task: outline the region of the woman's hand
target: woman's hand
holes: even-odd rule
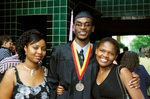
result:
[[[64,87],[59,84],[57,88],[57,95],[62,95],[63,94],[65,90]]]
[[[140,80],[139,75],[138,75],[134,72],[132,72],[133,79],[130,81],[128,85],[132,88],[138,88],[136,89],[140,88]]]

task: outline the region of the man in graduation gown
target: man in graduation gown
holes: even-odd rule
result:
[[[96,61],[95,54],[96,45],[90,43],[90,36],[93,31],[94,33],[93,17],[90,13],[94,14],[93,13],[93,12],[100,16],[102,15],[100,12],[88,7],[87,5],[79,3],[79,7],[77,4],[77,8],[81,7],[83,8],[82,11],[78,14],[75,17],[74,21],[73,30],[75,34],[75,38],[72,43],[70,43],[54,47],[51,54],[50,61],[50,67],[48,75],[48,81],[50,85],[51,89],[51,99],[91,99],[91,90],[92,84],[96,78],[97,73],[98,69],[98,65]],[[65,90],[63,94],[61,95],[57,95],[57,89],[58,85],[59,85],[63,86]],[[84,60],[80,56],[79,54],[81,49],[83,49],[84,55],[83,54]],[[89,12],[91,13],[87,12],[87,8]],[[85,11],[83,11],[84,8]],[[79,13],[79,8],[78,10]]]
[[[98,66],[96,60],[95,56],[95,52],[96,46],[90,43],[90,36],[93,31],[94,33],[93,17],[86,11],[76,15],[74,24],[73,28],[74,34],[75,32],[75,37],[74,41],[70,43],[63,45],[58,46],[53,48],[50,59],[49,82],[50,81],[52,88],[51,94],[52,98],[53,99],[55,99],[57,87],[59,84],[65,88],[65,93],[64,91],[63,95],[57,96],[58,99],[60,98],[65,99],[90,99],[91,94],[90,92],[92,84],[93,81],[95,80],[97,71],[97,67],[95,66]],[[84,64],[80,64],[81,66],[79,67],[77,66],[76,68],[75,63],[76,65],[74,58],[78,58],[76,57],[73,57],[73,53],[74,54],[72,50],[73,48],[73,42],[74,42],[74,46],[76,48],[77,56],[82,48],[84,51],[84,61],[87,59],[86,64],[87,62],[87,66],[82,66]],[[76,86],[79,82],[79,81],[84,85],[81,87],[84,87],[82,91],[78,91],[76,88]],[[88,6],[83,4],[78,5],[81,7],[86,6],[86,7]],[[78,59],[80,63],[82,60],[79,56]],[[79,71],[77,71],[77,68],[81,70],[81,72]],[[98,12],[97,14],[101,15],[101,13],[97,11]],[[87,54],[90,55],[88,59],[86,57],[88,57]],[[80,72],[82,75],[81,77]],[[81,69],[82,67],[83,71]],[[90,44],[90,49],[89,47]]]

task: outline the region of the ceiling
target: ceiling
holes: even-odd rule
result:
[[[101,18],[101,20],[97,21],[97,23],[95,25],[96,29],[95,27],[95,32],[93,34],[91,38],[94,38],[91,41],[91,42],[107,36],[120,35],[150,35],[150,30],[149,25],[150,27],[150,19],[146,19],[134,20],[112,20],[112,18]],[[75,0],[76,3],[80,1],[92,6],[95,7],[96,0]]]
[[[84,2],[84,3],[93,7],[95,7],[96,0],[75,0],[76,5],[78,2]]]

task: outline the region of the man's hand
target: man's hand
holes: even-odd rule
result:
[[[139,75],[138,75],[134,72],[132,72],[133,78],[129,83],[128,85],[132,88],[138,88],[136,89],[140,88],[140,80]]]
[[[59,84],[57,88],[57,95],[62,95],[63,94],[65,90],[64,87]]]

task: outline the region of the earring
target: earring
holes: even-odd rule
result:
[[[38,65],[40,65],[41,67],[42,63],[42,61],[41,59],[38,63]]]
[[[25,54],[26,55],[27,55],[26,51]]]

